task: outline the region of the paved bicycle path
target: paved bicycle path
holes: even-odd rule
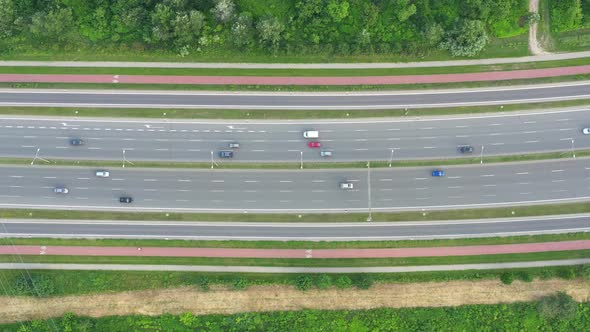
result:
[[[93,67],[112,68],[119,67],[126,68],[130,67],[137,68],[222,68],[245,69],[358,69],[381,68],[415,68],[484,65],[518,63],[552,61],[574,59],[590,57],[590,51],[581,51],[583,52],[556,53],[518,57],[478,59],[431,61],[409,62],[385,62],[363,63],[225,63],[203,62],[133,62],[111,61],[0,61],[0,66],[10,67],[15,66],[40,67]]]
[[[525,253],[590,249],[590,240],[494,245],[409,248],[350,249],[260,249],[238,248],[192,248],[170,247],[111,247],[69,246],[0,246],[0,254],[31,255],[60,255],[83,256],[133,256],[156,257],[221,257],[244,258],[390,258],[462,256]]]
[[[348,77],[326,76],[322,77],[250,76],[175,76],[153,75],[83,75],[61,74],[0,74],[0,82],[21,83],[85,83],[156,84],[181,84],[204,85],[386,85],[473,82],[524,79],[590,74],[590,65],[540,69],[505,71],[455,74],[423,75],[377,76],[358,76]]]

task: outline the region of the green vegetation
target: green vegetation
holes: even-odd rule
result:
[[[540,5],[542,29],[540,32],[546,48],[550,50],[563,51],[580,51],[590,49],[590,2],[587,0],[541,0]]]
[[[314,61],[318,58],[325,60],[337,58],[347,61],[364,58],[376,61],[375,54],[387,59],[398,58],[449,57],[442,49],[446,49],[456,56],[524,55],[527,50],[501,38],[524,34],[527,28],[523,19],[528,14],[527,0],[472,0],[467,2],[459,0],[401,0],[387,1],[365,0],[220,0],[201,2],[157,0],[148,2],[108,0],[104,1],[2,0],[0,16],[0,47],[5,58],[57,58],[164,59],[238,61]]]
[[[0,325],[0,330],[24,332],[49,332],[58,329],[65,331],[125,332],[130,331],[173,331],[184,332],[201,331],[205,332],[224,331],[304,331],[308,332],[331,331],[469,331],[586,331],[590,329],[590,303],[579,303],[563,293],[533,302],[486,305],[467,305],[455,307],[431,308],[407,308],[399,309],[385,308],[365,310],[315,310],[241,313],[232,315],[211,315],[197,316],[189,312],[176,316],[168,314],[161,316],[114,316],[98,318],[83,317],[67,314],[59,319]]]
[[[75,220],[79,219],[94,220],[129,220],[152,221],[211,221],[268,222],[355,222],[366,222],[367,214],[363,213],[302,214],[237,214],[215,213],[187,213],[131,212],[69,210],[17,209],[0,209],[0,218],[9,219],[52,219]],[[424,211],[398,212],[380,212],[372,214],[372,222],[395,221],[419,221],[475,219],[519,217],[557,215],[564,214],[590,213],[590,204],[584,202],[579,203],[555,204],[473,209]]]
[[[117,246],[140,247],[187,247],[216,248],[248,248],[271,249],[309,249],[384,248],[406,248],[487,245],[531,243],[566,241],[590,240],[590,233],[584,232],[576,233],[533,235],[499,237],[428,240],[373,241],[250,241],[239,241],[235,240],[229,241],[199,240],[157,240],[117,239],[76,239],[42,238],[0,238],[0,245],[79,246]]]
[[[291,274],[215,273],[148,271],[117,271],[17,270],[1,270],[0,279],[4,286],[4,294],[8,296],[36,296],[40,297],[127,291],[150,289],[158,289],[185,286],[190,286],[203,289],[203,277],[207,278],[207,285],[224,285],[229,288],[235,288],[236,280],[241,277],[246,279],[246,285],[266,285],[275,284],[288,285],[296,287],[299,281],[303,279],[302,275]],[[543,279],[560,278],[569,279],[577,277],[588,278],[589,265],[533,268],[501,270],[455,271],[396,273],[384,274],[380,273],[370,274],[374,283],[395,282],[405,283],[438,281],[499,279],[508,270],[516,278],[520,278],[527,273],[529,278],[538,278]],[[343,289],[357,287],[360,274],[330,274],[336,288]],[[306,278],[313,281],[312,286],[317,285],[321,274],[306,274]],[[33,285],[39,285],[33,288],[28,286]]]
[[[0,107],[0,114],[9,115],[67,116],[84,117],[146,118],[163,119],[324,119],[347,118],[397,117],[433,116],[463,114],[475,114],[519,111],[581,106],[582,107],[590,106],[590,99],[573,100],[553,102],[484,106],[439,108],[372,110],[268,110],[252,110],[176,109],[161,109],[105,108],[95,108],[25,107]]]
[[[364,258],[360,259],[352,258],[325,259],[317,258],[310,259],[304,258],[299,259],[283,258],[233,258],[199,257],[117,256],[90,256],[26,255],[19,256],[9,255],[0,255],[0,262],[7,263],[52,263],[75,264],[144,264],[167,265],[193,265],[238,266],[292,267],[356,267],[438,265],[467,264],[537,261],[550,260],[590,258],[590,250],[575,250],[571,251],[557,251],[511,254],[480,255],[468,256],[422,257],[392,258]]]

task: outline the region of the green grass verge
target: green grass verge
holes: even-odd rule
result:
[[[162,247],[233,248],[280,249],[354,249],[377,248],[409,248],[434,247],[489,245],[535,243],[565,241],[590,240],[590,233],[580,232],[576,233],[552,234],[502,237],[472,238],[429,240],[372,241],[276,241],[202,240],[168,240],[146,239],[73,239],[51,238],[0,238],[0,245],[78,246],[95,246]]]
[[[0,107],[0,114],[9,115],[95,117],[130,118],[179,119],[307,119],[365,118],[382,117],[402,117],[435,116],[463,114],[475,114],[535,110],[570,107],[590,107],[590,99],[535,103],[464,107],[403,109],[365,110],[251,110],[229,109],[188,109],[116,108],[30,107]]]
[[[75,264],[144,264],[167,265],[204,265],[227,266],[254,266],[277,267],[358,267],[391,266],[441,265],[516,262],[550,260],[590,258],[590,250],[576,250],[572,251],[560,251],[510,254],[463,256],[433,257],[385,258],[362,258],[351,259],[347,258],[329,259],[314,258],[310,259],[244,258],[189,257],[143,257],[121,256],[60,256],[44,255],[40,256],[18,255],[0,255],[0,262],[7,263],[52,263]]]
[[[72,210],[15,209],[0,209],[0,218],[9,219],[53,219],[78,220],[82,219],[91,220],[128,220],[151,221],[225,221],[248,222],[346,222],[366,222],[367,214],[360,213],[308,214],[235,214],[213,213],[175,213],[137,212],[94,211]],[[590,203],[571,203],[569,204],[535,205],[498,208],[467,209],[419,212],[380,212],[371,214],[373,222],[394,221],[420,221],[477,219],[537,216],[584,213],[590,213]]]
[[[517,155],[484,156],[483,162],[487,164],[492,163],[501,163],[572,158],[572,150],[555,152],[536,153]],[[471,157],[469,158],[459,158],[424,160],[393,160],[391,167],[410,167],[443,166],[478,164],[482,161],[481,157]],[[130,168],[172,168],[207,169],[211,168],[211,163],[205,162],[171,162],[149,161],[137,161],[133,160],[131,164],[126,165]],[[238,163],[230,162],[216,165],[215,169],[300,169],[300,163],[284,163],[236,162]],[[49,167],[57,166],[115,167],[121,167],[121,161],[50,159],[49,163],[40,161],[36,165]],[[361,162],[312,162],[304,163],[304,169],[338,169],[367,168],[367,161]],[[30,165],[31,158],[0,158],[0,164],[11,165]],[[389,161],[370,161],[371,168],[389,168]],[[590,156],[590,150],[586,149],[574,150],[576,157],[581,158]]]
[[[590,62],[590,58],[519,63],[488,65],[451,66],[443,67],[392,68],[343,69],[258,69],[214,68],[145,68],[123,67],[48,67],[0,66],[0,73],[5,74],[72,74],[81,75],[85,74],[100,75],[156,75],[201,76],[277,76],[300,77],[325,76],[378,76],[401,75],[428,75],[462,73],[472,73],[552,68],[586,65]]]
[[[270,91],[293,92],[354,91],[373,91],[396,90],[406,90],[410,89],[415,90],[438,89],[494,87],[520,85],[580,81],[590,80],[590,74],[549,77],[529,79],[523,79],[492,81],[445,83],[409,84],[387,85],[274,85],[229,85],[163,84],[137,84],[103,83],[0,83],[0,88],[24,88],[47,89],[120,89],[143,90],[172,90],[227,91]]]

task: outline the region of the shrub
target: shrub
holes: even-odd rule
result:
[[[17,295],[27,295],[42,296],[40,297],[51,295],[56,293],[55,287],[54,283],[52,279],[43,275],[27,274],[22,274],[16,281],[15,290]]]
[[[335,280],[334,284],[337,288],[342,289],[346,289],[352,287],[352,280],[347,276],[340,276]]]
[[[488,44],[488,38],[484,23],[478,20],[466,20],[466,19],[458,22],[453,29],[447,34],[446,38],[440,45],[441,48],[449,51],[454,56],[464,56],[471,57],[476,55]]]
[[[577,311],[578,306],[576,301],[570,296],[563,292],[560,292],[555,295],[548,296],[543,298],[539,301],[538,308],[540,315],[550,320],[554,319],[565,320],[570,319],[574,317]]]
[[[590,279],[590,264],[586,264],[581,267],[581,271],[580,275],[585,278],[588,279]]]
[[[532,282],[533,280],[533,276],[527,271],[520,271],[517,276],[521,281],[528,282]]]
[[[296,278],[296,282],[295,284],[297,289],[304,291],[308,290],[313,286],[313,282],[312,278],[308,275],[301,275]]]
[[[568,280],[576,278],[575,277],[575,271],[572,269],[574,268],[563,268],[559,270],[557,274],[560,278]]]
[[[248,279],[247,279],[243,277],[239,277],[235,279],[233,285],[234,289],[238,290],[242,290],[246,289],[249,285]]]
[[[316,287],[320,289],[326,289],[331,287],[332,285],[332,281],[330,276],[325,274],[321,274],[317,277],[316,282]]]
[[[503,284],[510,285],[514,281],[514,277],[513,273],[509,272],[505,272],[501,274],[500,279]]]
[[[201,290],[206,291],[208,291],[210,288],[210,281],[208,277],[206,276],[200,276],[197,281],[197,283],[201,289]]]
[[[356,280],[355,284],[357,288],[362,289],[368,289],[372,287],[374,282],[372,276],[367,274],[361,274]]]

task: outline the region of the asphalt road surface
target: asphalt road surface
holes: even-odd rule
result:
[[[25,90],[10,89],[0,90],[0,106],[45,106],[68,107],[185,108],[274,109],[310,109],[314,110],[327,109],[365,109],[435,107],[506,104],[578,99],[590,97],[590,82],[569,82],[546,85],[524,86],[515,86],[499,88],[464,89],[432,91],[410,91],[367,93],[327,93],[323,94],[297,93],[236,93],[214,92],[126,91]]]
[[[309,121],[185,121],[90,119],[82,120],[71,118],[54,119],[6,117],[0,120],[0,149],[2,157],[33,158],[39,149],[38,156],[47,159],[55,158],[85,160],[123,160],[123,150],[128,161],[150,160],[161,161],[211,161],[212,155],[215,163],[260,161],[267,162],[347,161],[388,160],[452,158],[470,156],[484,156],[554,151],[568,152],[572,149],[590,148],[590,136],[582,135],[582,128],[590,126],[590,109],[556,111],[547,110],[540,113],[505,114],[397,120]],[[314,150],[306,145],[311,141],[303,138],[302,132],[306,130],[319,130],[322,147]],[[230,142],[240,142],[241,148],[235,151],[233,160],[219,159],[218,151],[227,149]],[[469,155],[460,154],[458,147],[471,144],[475,150]],[[69,142],[71,138],[80,138],[86,141],[85,146],[71,146]],[[320,150],[333,151],[333,157],[328,159],[320,157]]]
[[[28,207],[62,209],[90,209],[162,211],[291,212],[337,212],[384,211],[462,208],[590,200],[590,159],[573,159],[530,163],[496,164],[445,167],[446,177],[431,177],[432,168],[338,169],[322,170],[214,170],[111,169],[111,178],[97,178],[91,168],[39,167],[0,166],[0,207]],[[70,194],[54,194],[53,187],[69,187]],[[133,204],[119,204],[120,196],[133,196]],[[342,181],[354,184],[353,190],[339,189]]]
[[[0,237],[18,237],[101,238],[172,239],[203,240],[309,240],[316,241],[377,240],[438,239],[453,238],[507,236],[588,231],[590,227],[590,215],[585,215],[566,216],[456,221],[377,223],[351,224],[347,223],[329,224],[241,223],[227,223],[153,222],[62,220],[0,220]]]

